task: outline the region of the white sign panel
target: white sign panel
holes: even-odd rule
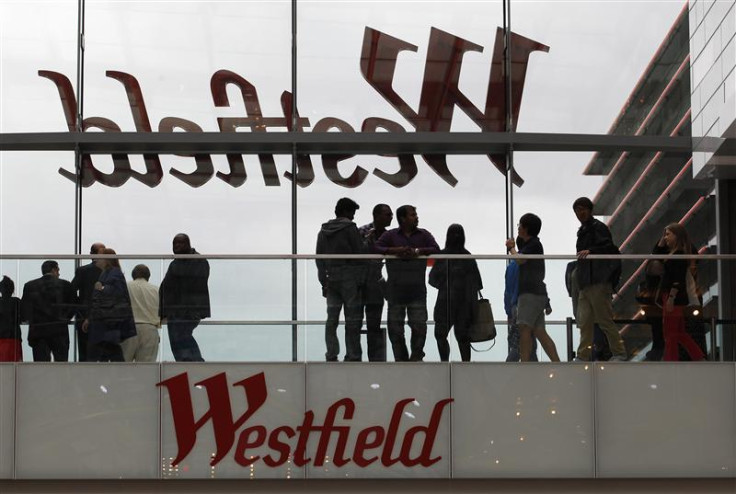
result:
[[[16,478],[37,479],[112,478],[149,479],[158,477],[159,435],[159,394],[156,385],[160,378],[158,364],[76,364],[36,364],[17,365],[16,448]]]
[[[548,363],[512,365],[500,363],[480,366],[474,364],[452,365],[452,386],[454,402],[452,417],[452,469],[454,478],[544,477],[549,478],[580,477],[589,478],[594,476],[593,372],[592,366]]]

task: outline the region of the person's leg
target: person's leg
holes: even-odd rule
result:
[[[537,339],[533,337],[532,338],[532,345],[531,350],[530,357],[529,361],[533,362],[537,362],[539,361],[538,356],[538,350]]]
[[[433,316],[435,321],[434,334],[437,344],[439,355],[441,361],[449,361],[450,351],[450,346],[448,340],[448,335],[450,330],[448,306],[448,301],[447,297],[438,295],[434,310]]]
[[[156,362],[158,357],[158,352],[160,339],[158,330],[154,325],[146,324],[137,325],[137,333],[138,343],[135,355],[135,360],[138,362]]]
[[[384,301],[383,294],[378,283],[373,282],[366,285],[363,291],[363,296],[366,328],[367,330],[367,352],[368,360],[372,362],[386,362],[386,338],[384,329],[381,326],[381,318],[383,311]]]
[[[679,343],[684,347],[688,354],[691,361],[699,361],[705,359],[705,354],[699,346],[686,330],[686,323],[683,311],[683,307],[677,307],[679,310],[679,316],[676,316],[674,323]]]
[[[533,329],[533,335],[535,340],[539,341],[539,342],[551,362],[561,362],[554,342],[546,331],[545,324],[545,315],[543,307],[539,312],[539,314]]]
[[[325,341],[326,349],[325,358],[327,362],[338,361],[340,350],[340,344],[337,335],[337,329],[339,325],[339,317],[342,307],[342,300],[338,291],[332,287],[328,287],[326,291],[327,315],[325,326]]]
[[[69,338],[67,333],[62,335],[54,336],[48,340],[48,344],[52,355],[55,362],[68,362],[69,346]]]
[[[86,354],[87,362],[98,362],[103,361],[103,350],[99,344],[94,344],[88,341],[88,345],[87,347]]]
[[[409,360],[409,356],[404,333],[404,323],[406,315],[407,306],[403,304],[393,303],[389,302],[388,307],[388,335],[391,343],[395,361],[400,362]]]
[[[530,357],[532,342],[532,328],[525,324],[519,324],[520,346],[520,359],[523,363],[529,361]]]
[[[107,361],[112,362],[124,362],[123,352],[121,347],[119,344],[111,343],[106,343],[106,350]]]
[[[665,344],[663,360],[666,361],[679,361],[679,351],[678,346],[679,338],[677,324],[677,320],[678,318],[676,312],[681,312],[681,309],[675,306],[672,311],[667,311],[664,307],[667,300],[667,294],[662,296],[663,305],[663,310],[662,325]]]
[[[520,335],[517,320],[517,305],[512,308],[512,314],[508,317],[507,322],[508,333],[507,338],[508,351],[507,353],[506,362],[518,362],[520,358]]]
[[[365,304],[365,312],[367,335],[367,352],[369,361],[374,362],[386,362],[386,338],[385,331],[381,326],[381,318],[383,311],[383,300],[379,303]]]
[[[346,350],[345,361],[355,361],[359,362],[362,360],[361,331],[363,320],[363,314],[360,294],[356,279],[342,281],[340,290],[345,309],[345,342]]]
[[[31,344],[33,358],[34,362],[51,362],[51,352],[49,344],[45,338],[36,338]]]
[[[137,334],[122,341],[120,345],[122,350],[123,354],[124,361],[129,362],[137,361],[137,351],[139,347],[140,343],[141,335],[141,325],[136,324],[136,330]]]
[[[81,320],[75,320],[75,331],[77,343],[78,359],[79,362],[87,361],[88,337],[88,333],[81,330],[82,327],[83,319]]]
[[[407,307],[408,322],[411,329],[411,352],[410,361],[422,361],[425,355],[423,350],[425,345],[426,339],[428,315],[426,304],[426,297],[411,302]]]
[[[553,362],[561,362],[554,342],[550,336],[549,336],[544,327],[539,328],[534,328],[534,336],[539,342],[545,352],[549,358]]]
[[[578,294],[577,310],[576,314],[578,327],[580,328],[580,340],[576,355],[579,360],[590,361],[592,356],[593,337],[594,325],[594,313],[591,305],[590,292],[591,287],[587,287],[580,290]]]
[[[627,355],[623,340],[619,332],[618,326],[613,322],[612,295],[612,286],[608,283],[602,283],[591,286],[586,289],[594,315],[594,322],[598,324],[600,328],[606,336],[613,357],[620,359],[626,359]]]
[[[193,336],[193,332],[199,323],[199,320],[186,320],[170,319],[167,324],[168,328],[168,333],[171,345],[171,349],[176,361],[204,361],[201,355],[199,347]]]

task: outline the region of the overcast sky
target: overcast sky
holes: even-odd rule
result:
[[[221,69],[233,70],[256,86],[264,116],[281,117],[280,95],[291,87],[290,2],[112,2],[87,0],[84,115],[110,118],[125,131],[135,130],[122,84],[105,76],[106,69],[132,73],[140,82],[153,129],[165,116],[189,119],[208,131],[217,131],[217,117],[246,115],[238,90],[229,91],[232,109],[214,108],[209,85],[212,74]],[[681,1],[572,2],[526,1],[512,4],[512,30],[549,46],[550,52],[531,54],[517,131],[605,134],[685,3]],[[364,28],[370,27],[418,46],[418,52],[400,54],[393,88],[416,110],[431,27],[436,27],[484,47],[483,52],[465,54],[459,88],[481,109],[484,104],[495,31],[502,23],[501,2],[299,2],[298,101],[300,114],[313,124],[325,117],[338,117],[358,130],[366,117],[387,117],[412,132],[412,126],[363,80],[359,65]],[[153,189],[132,180],[117,190],[97,185],[84,190],[83,245],[101,240],[121,253],[170,253],[172,235],[187,231],[201,253],[290,253],[290,182],[282,178],[280,187],[265,187],[256,156],[245,156],[248,181],[236,189],[216,179],[195,190],[167,173],[173,167],[186,171],[194,170],[193,158],[161,156],[166,177]],[[355,222],[368,223],[374,203],[417,205],[421,224],[443,245],[446,227],[455,221],[465,225],[469,249],[476,254],[504,254],[504,179],[484,156],[447,158],[459,184],[451,188],[417,156],[419,172],[412,184],[397,190],[371,174],[356,190],[339,187],[326,179],[319,156],[312,156],[316,177],[312,185],[299,190],[298,252],[313,253],[319,225],[333,216],[335,200],[349,195],[361,205]],[[76,81],[76,1],[0,1],[0,132],[64,132],[66,126],[56,86],[37,75],[38,70],[57,71]],[[74,185],[56,172],[59,167],[73,169],[73,153],[4,153],[0,157],[0,252],[5,253],[73,253]],[[577,223],[570,206],[575,197],[595,194],[602,178],[581,175],[592,153],[516,153],[515,165],[527,183],[515,192],[515,213],[536,212],[544,221],[540,236],[547,253],[573,254]],[[213,319],[277,320],[290,318],[289,261],[212,262]],[[289,360],[291,328],[261,328],[243,337],[241,328],[199,328],[205,359]],[[300,263],[300,319],[323,319],[325,309],[311,261]],[[481,263],[484,282],[498,319],[503,318],[503,261]],[[569,315],[571,306],[562,286],[563,262],[548,262],[547,278],[556,320]],[[1,262],[1,272],[14,278],[18,287],[38,274],[40,262]],[[370,156],[343,161],[339,168],[347,175],[356,165],[390,172],[398,168],[396,159]],[[300,337],[300,358],[320,359],[323,352],[322,328],[312,327],[305,347]],[[478,131],[478,127],[456,108],[452,131]],[[501,331],[497,347],[479,359],[502,360],[506,353],[505,332]],[[112,170],[111,158],[97,155],[94,162],[102,171]],[[290,156],[275,158],[280,173],[291,168]],[[226,157],[214,156],[215,170],[227,171]],[[432,336],[427,340],[429,359],[437,359]],[[72,263],[62,265],[62,276],[72,277]],[[130,157],[135,170],[144,168],[141,157]],[[158,283],[163,265],[151,262]],[[430,290],[428,305],[432,308],[436,292]],[[564,338],[558,337],[558,346],[564,354]],[[135,262],[125,262],[126,273]],[[563,336],[562,327],[551,331]]]

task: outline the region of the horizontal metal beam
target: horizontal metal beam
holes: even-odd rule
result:
[[[172,154],[199,153],[222,154],[228,153],[251,154],[267,153],[289,155],[295,150],[301,154],[356,154],[367,155],[390,154],[425,154],[478,155],[504,153],[508,150],[540,152],[638,151],[691,152],[693,148],[692,139],[687,137],[653,136],[626,136],[585,134],[452,132],[380,133],[292,132],[232,133],[210,132],[145,133],[139,132],[62,132],[58,133],[0,133],[0,151],[80,151],[87,154],[109,154],[116,153],[139,154],[149,153]]]
[[[80,255],[70,254],[26,254],[0,253],[0,260],[10,261],[37,260],[44,260],[49,259],[62,260],[122,259],[145,260],[199,259],[218,260],[310,260],[323,259],[362,260],[395,258],[400,258],[392,255],[370,254],[201,254],[197,255],[189,254],[178,255],[170,254],[84,254]],[[530,254],[520,255],[498,254],[435,254],[430,256],[418,256],[421,258],[465,260],[508,260],[519,259],[558,260],[577,260],[577,254]],[[664,256],[668,259],[693,259],[703,261],[712,261],[717,260],[736,261],[736,254],[689,254],[685,255],[655,254],[597,254],[588,256],[587,259],[592,260],[618,259],[623,260],[661,260]]]

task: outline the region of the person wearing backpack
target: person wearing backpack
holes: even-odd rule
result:
[[[608,341],[612,354],[611,361],[627,361],[626,350],[617,325],[613,321],[612,297],[614,288],[618,283],[621,273],[621,260],[592,260],[587,258],[589,254],[599,255],[620,253],[612,238],[611,232],[605,224],[593,217],[593,203],[588,197],[580,197],[573,202],[573,210],[581,225],[577,233],[576,249],[578,261],[573,274],[578,284],[579,290],[576,316],[581,334],[580,342],[576,355],[576,361],[591,361],[593,347],[594,325],[598,324]]]

